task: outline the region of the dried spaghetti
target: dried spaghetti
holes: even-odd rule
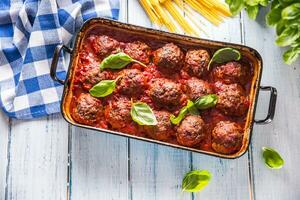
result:
[[[223,22],[224,18],[231,16],[230,12],[226,4],[222,3],[221,0],[139,0],[140,3],[149,17],[152,22],[161,26],[163,25],[171,31],[174,32],[184,32],[193,35],[199,35],[200,31],[204,32],[202,27],[203,23],[199,19],[195,19],[195,12],[198,13],[208,20],[211,24],[218,25]]]

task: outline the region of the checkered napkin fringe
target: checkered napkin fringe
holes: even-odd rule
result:
[[[43,116],[54,113],[59,112],[60,108],[59,102],[61,97],[63,86],[53,82],[49,75],[50,65],[55,47],[59,44],[68,44],[74,34],[87,19],[100,16],[117,19],[119,10],[119,0],[0,0],[0,105],[5,113],[10,117],[21,119],[28,119]],[[58,66],[57,74],[61,79],[65,79],[66,71],[63,54],[61,55]]]

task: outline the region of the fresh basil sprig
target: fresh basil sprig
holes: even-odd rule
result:
[[[92,87],[89,91],[90,94],[95,97],[104,97],[110,95],[115,90],[116,86],[116,80],[102,80],[97,84]]]
[[[188,100],[187,105],[181,108],[181,109],[177,117],[176,116],[172,114],[171,116],[170,114],[170,120],[172,124],[177,125],[183,120],[186,115],[190,112],[193,114],[199,114],[197,110],[196,108],[195,110],[194,103],[192,101]]]
[[[197,192],[201,190],[206,186],[207,186],[210,181],[212,176],[210,172],[206,170],[195,170],[188,172],[185,176],[182,182],[182,191],[191,192]]]
[[[230,61],[237,61],[241,59],[241,55],[239,51],[235,49],[227,47],[226,48],[222,48],[216,51],[213,56],[208,65],[208,70],[210,70],[210,67],[212,63],[224,63]]]
[[[157,120],[152,110],[146,103],[141,102],[137,102],[132,104],[131,111],[130,113],[133,120],[134,121],[140,125],[157,125]]]
[[[122,52],[118,52],[120,53],[112,54],[104,59],[100,64],[100,68],[101,70],[106,69],[121,69],[128,65],[129,63],[134,62],[135,62],[145,67],[147,67],[146,65],[141,62],[136,60],[132,58],[128,55]]]
[[[195,104],[196,108],[200,110],[204,110],[215,106],[217,104],[218,100],[218,96],[215,94],[209,94],[204,96],[203,96],[197,99],[194,104]]]
[[[267,166],[272,169],[280,169],[284,165],[284,161],[280,155],[277,151],[271,148],[267,147],[262,147],[264,161]]]
[[[250,18],[255,19],[258,13],[261,6],[266,6],[271,3],[271,7],[269,11],[266,16],[266,21],[267,25],[272,26],[276,29],[277,38],[276,39],[276,45],[283,47],[290,47],[283,55],[283,59],[285,63],[290,65],[298,59],[300,54],[300,4],[299,0],[236,0],[226,0],[226,2],[229,6],[230,10],[233,15],[237,15],[243,8],[245,8]]]

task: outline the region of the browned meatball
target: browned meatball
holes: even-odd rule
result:
[[[131,108],[131,102],[127,99],[123,97],[120,98],[112,101],[105,107],[105,115],[106,119],[111,126],[115,129],[119,129],[123,128],[127,125],[132,121],[131,118],[130,112]]]
[[[212,147],[216,152],[226,154],[231,154],[237,151],[241,148],[243,136],[243,130],[237,123],[228,121],[219,121],[221,122],[217,123],[212,132]]]
[[[207,82],[206,81],[195,78],[192,78],[188,79],[185,86],[187,95],[191,100],[195,100],[200,97],[208,94],[212,94],[213,92],[211,85]]]
[[[154,111],[154,113],[158,122],[158,124],[154,126],[145,126],[144,128],[147,135],[154,139],[165,141],[169,139],[174,133],[174,131],[172,125],[170,121],[170,113],[166,111]]]
[[[89,36],[88,40],[91,41],[91,46],[94,52],[102,58],[103,58],[111,54],[112,53],[116,53],[119,49],[120,44],[119,43],[118,41],[108,36],[104,35],[96,36],[97,35],[92,35],[90,36]]]
[[[134,59],[139,61],[145,64],[148,64],[150,61],[150,57],[151,51],[150,47],[146,44],[142,42],[138,41],[135,41],[131,43],[127,43],[125,47],[124,52]]]
[[[249,106],[248,99],[243,88],[240,85],[236,84],[230,84],[228,85],[217,82],[216,84],[218,97],[219,97],[216,107],[224,113],[228,115],[235,116],[241,116],[245,115],[247,111]]]
[[[157,65],[160,70],[166,73],[180,70],[182,67],[184,55],[180,48],[172,43],[169,43],[158,49],[154,52],[154,57],[153,61],[155,65]]]
[[[185,146],[191,147],[196,145],[202,141],[205,137],[205,124],[201,117],[196,115],[189,115],[191,116],[187,116],[181,123],[177,130],[177,135],[176,133],[178,143]]]
[[[109,72],[107,71],[100,71],[100,69],[99,67],[95,67],[95,68],[90,69],[90,71],[87,71],[85,76],[84,79],[83,83],[83,87],[88,90],[90,89],[96,84],[103,80],[111,79],[112,78]]]
[[[182,96],[182,92],[179,85],[167,79],[159,78],[161,79],[156,79],[151,85],[150,87],[149,94],[153,101],[162,106],[167,106],[178,105]]]
[[[189,75],[198,77],[199,78],[200,78],[207,73],[207,68],[210,60],[210,56],[208,52],[205,50],[200,49],[198,50],[189,50],[186,54],[185,59],[184,70],[188,72]]]
[[[228,84],[233,83],[238,83],[242,84],[242,85],[247,83],[249,79],[250,72],[248,67],[241,64],[237,62],[229,62],[227,63],[222,65],[216,66],[218,67],[213,68],[212,74],[215,81],[221,81]]]
[[[76,104],[73,109],[72,116],[76,122],[88,125],[92,125],[96,123],[99,118],[103,115],[103,107],[100,100],[91,96],[90,94],[82,93],[78,98],[76,102]]]
[[[133,95],[142,93],[145,88],[145,87],[147,80],[143,75],[141,71],[137,69],[124,69],[119,74],[121,78],[119,79],[118,86],[118,90],[123,94],[129,95]]]

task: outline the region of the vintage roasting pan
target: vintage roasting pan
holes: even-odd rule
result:
[[[99,131],[99,133],[108,133],[127,137],[164,145],[177,148],[224,158],[238,158],[246,152],[249,146],[254,123],[259,124],[265,124],[271,122],[275,113],[277,94],[276,88],[269,86],[260,86],[260,83],[263,65],[261,56],[259,54],[256,50],[249,47],[237,44],[206,40],[188,36],[170,33],[153,29],[133,25],[102,18],[94,18],[85,22],[76,36],[75,40],[75,44],[72,49],[64,45],[58,45],[55,50],[50,71],[51,77],[56,81],[64,85],[64,89],[61,104],[61,111],[65,120],[71,124],[76,126]],[[241,149],[234,154],[228,155],[220,154],[215,152],[211,152],[183,146],[130,135],[125,133],[108,130],[85,125],[79,124],[72,119],[69,109],[72,95],[71,87],[75,69],[77,65],[78,57],[78,50],[81,48],[82,42],[86,34],[95,31],[111,36],[117,36],[126,35],[126,38],[147,40],[153,48],[157,43],[162,44],[169,42],[172,42],[180,46],[181,48],[202,47],[213,51],[223,47],[230,47],[238,49],[250,62],[252,65],[254,70],[252,84],[250,92],[250,105],[246,120],[243,142]],[[256,120],[254,119],[259,90],[266,90],[270,92],[270,98],[268,111],[266,119],[261,120]],[[62,49],[71,55],[67,76],[65,80],[61,80],[56,74],[58,60]]]

